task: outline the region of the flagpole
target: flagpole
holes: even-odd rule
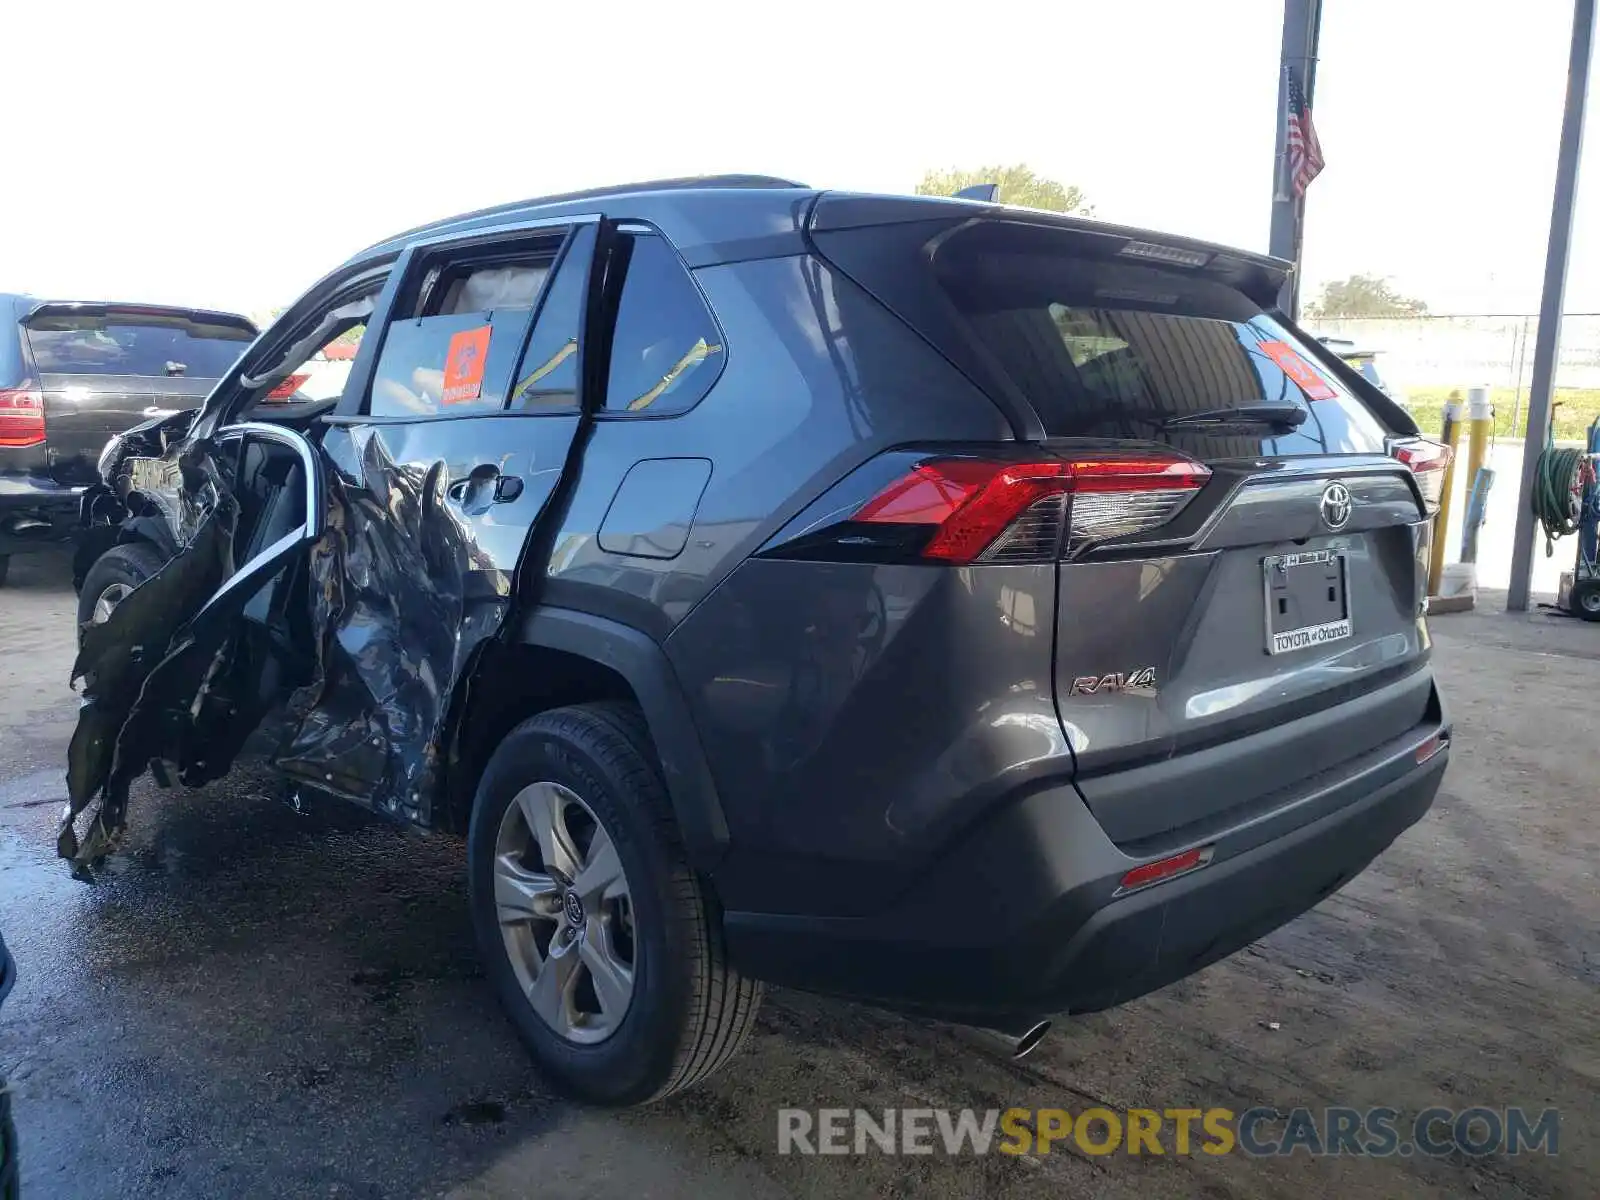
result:
[[[1287,147],[1286,113],[1288,102],[1288,71],[1292,68],[1300,83],[1307,105],[1312,105],[1315,87],[1317,45],[1320,28],[1321,0],[1285,0],[1281,55],[1278,73],[1278,94],[1269,253],[1294,263],[1296,269],[1279,300],[1279,307],[1294,317],[1298,312],[1300,266],[1303,241],[1303,200],[1294,198],[1286,173]]]

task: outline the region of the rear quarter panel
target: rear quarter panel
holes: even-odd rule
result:
[[[799,894],[830,912],[864,911],[901,886],[910,865],[971,813],[961,806],[1007,765],[1056,759],[1066,748],[1050,700],[1050,648],[1055,576],[1053,566],[979,572],[751,559],[760,547],[840,478],[887,449],[908,443],[1008,441],[1013,430],[993,404],[877,301],[817,259],[796,255],[703,267],[693,272],[725,335],[729,358],[718,383],[696,407],[675,417],[604,417],[596,423],[540,584],[541,600],[619,620],[662,641],[688,702],[728,823],[731,851],[716,871],[724,904],[762,909]],[[598,535],[628,470],[643,459],[709,459],[712,466],[681,553],[671,558],[609,552]]]
[[[712,589],[803,507],[856,466],[897,443],[933,439],[1007,440],[1012,434],[996,408],[875,300],[813,258],[800,255],[699,268],[693,273],[725,336],[728,356],[722,376],[698,406],[676,416],[603,416],[594,426],[541,580],[533,585],[546,603],[611,617],[663,641]],[[711,470],[682,550],[672,558],[614,553],[603,546],[599,534],[624,478],[635,464],[646,459],[710,459]]]
[[[990,696],[944,685],[950,627],[934,614],[954,604],[1001,631],[998,574],[974,603],[950,571],[845,567],[751,559],[762,545],[843,476],[888,448],[919,441],[1011,441],[1013,429],[992,402],[865,291],[815,257],[798,254],[698,267],[692,272],[725,337],[728,359],[718,382],[698,405],[676,416],[604,416],[592,427],[576,483],[537,580],[526,580],[524,595],[625,623],[661,642],[688,703],[728,825],[731,849],[715,871],[719,895],[728,906],[767,907],[792,879],[807,879],[803,894],[837,913],[869,906],[898,884],[883,867],[906,862],[905,837],[922,844],[954,814],[945,804],[1000,759],[1044,754],[1063,743],[1049,700],[1049,628],[1055,572],[1047,566],[1011,583],[1006,602],[1043,620],[1006,684],[1023,689],[1007,701],[1038,718],[1042,733],[1001,726],[1002,738],[1049,744],[999,752],[981,736],[961,745]],[[614,553],[600,535],[623,480],[637,462],[710,459],[711,468],[681,552],[670,558]],[[890,703],[925,713],[925,720],[897,735]],[[829,888],[816,887],[816,855],[842,863]],[[887,794],[884,782],[912,763],[903,791]],[[899,640],[898,631],[909,620],[932,641]],[[982,638],[972,637],[971,654],[987,654]],[[844,791],[820,795],[844,779]]]

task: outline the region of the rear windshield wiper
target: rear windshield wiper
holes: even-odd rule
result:
[[[1306,420],[1307,412],[1302,406],[1271,403],[1260,403],[1193,411],[1170,417],[1161,422],[1160,427],[1164,429],[1252,425],[1276,427],[1296,428]]]

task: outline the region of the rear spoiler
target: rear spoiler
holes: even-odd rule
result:
[[[39,317],[95,316],[151,317],[184,321],[199,325],[232,326],[246,331],[253,337],[259,333],[257,326],[244,315],[224,311],[140,303],[97,301],[52,301],[38,302],[22,317],[22,324],[27,325]]]
[[[808,231],[821,233],[869,226],[945,220],[953,224],[977,218],[1057,228],[1072,235],[1087,256],[1112,258],[1147,248],[1139,256],[1153,262],[1185,267],[1239,290],[1264,309],[1275,309],[1283,287],[1294,267],[1285,260],[1197,240],[1056,213],[983,202],[967,198],[883,196],[826,191],[812,208]]]

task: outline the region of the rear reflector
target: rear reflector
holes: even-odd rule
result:
[[[1123,876],[1116,894],[1121,895],[1194,871],[1209,864],[1215,851],[1213,845],[1188,850],[1176,855],[1139,866],[1129,871]]]
[[[25,386],[11,389],[0,389],[0,446],[13,447],[26,447],[45,442],[45,422],[42,392],[37,388]]]
[[[1444,477],[1452,455],[1449,447],[1431,440],[1418,438],[1392,444],[1390,453],[1411,469],[1422,493],[1428,514],[1438,511],[1442,493]]]
[[[929,525],[935,528],[921,556],[953,563],[1046,561],[1088,542],[1145,531],[1172,520],[1210,476],[1209,468],[1190,460],[1168,456],[1103,455],[1093,457],[1014,463],[977,459],[936,459],[923,462],[879,492],[854,514],[858,522]],[[1064,515],[1070,532],[1064,547],[1061,538]]]
[[[1420,765],[1425,763],[1433,758],[1448,745],[1448,738],[1442,732],[1435,734],[1418,746],[1415,755],[1415,762]]]

